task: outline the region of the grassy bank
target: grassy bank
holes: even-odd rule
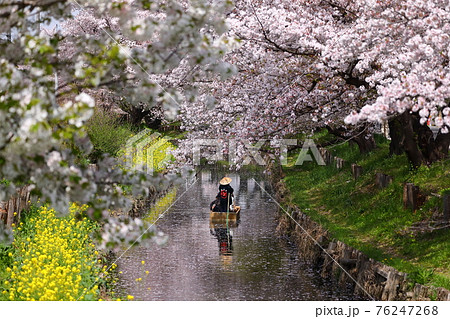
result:
[[[92,151],[88,154],[79,153],[80,162],[85,163],[95,163],[106,154],[112,157],[120,158],[131,155],[126,153],[130,150],[125,146],[139,147],[140,154],[133,154],[133,165],[141,165],[144,163],[148,165],[153,165],[153,169],[161,169],[161,163],[166,156],[166,152],[173,149],[174,145],[169,141],[178,139],[183,137],[185,133],[175,130],[176,126],[170,125],[164,126],[165,130],[163,133],[153,129],[150,129],[143,124],[139,125],[133,125],[121,119],[115,114],[97,107],[93,115],[86,124],[86,130],[93,146]],[[149,157],[153,157],[153,163],[147,163]],[[149,149],[154,153],[152,154],[146,154]],[[147,133],[142,135],[143,130]],[[139,138],[135,140],[137,134]],[[131,141],[130,145],[126,144]]]
[[[431,194],[442,194],[450,189],[450,160],[439,162],[429,167],[422,167],[416,171],[410,171],[405,155],[389,157],[389,141],[377,136],[378,148],[369,154],[360,155],[357,146],[352,147],[347,143],[328,148],[334,155],[363,167],[363,174],[356,182],[352,177],[349,165],[340,171],[332,166],[320,166],[315,163],[306,162],[301,166],[294,165],[298,152],[290,153],[289,165],[284,167],[286,185],[292,194],[290,200],[302,210],[327,228],[334,237],[362,251],[373,258],[410,274],[414,282],[444,287],[450,290],[450,233],[448,228],[424,233],[415,230],[411,227],[422,221],[432,220],[432,215],[442,209],[441,199]],[[403,208],[402,196],[404,182],[414,182],[427,197],[423,206],[415,212]],[[380,190],[375,184],[375,175],[378,172],[393,176],[393,182],[387,188]],[[329,138],[325,132],[315,136],[316,142],[323,142]]]

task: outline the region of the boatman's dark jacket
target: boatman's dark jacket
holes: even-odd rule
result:
[[[227,210],[227,205],[231,205],[232,203],[233,188],[228,184],[229,185],[220,185],[219,188],[219,197],[220,201],[221,211],[226,212]]]

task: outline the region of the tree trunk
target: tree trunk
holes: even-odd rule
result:
[[[411,114],[407,111],[400,115],[400,119],[403,129],[403,147],[409,161],[414,169],[415,169],[422,165],[426,161],[422,153],[418,147],[417,134],[415,134],[414,129],[413,120]]]
[[[155,130],[159,130],[161,128],[162,120],[157,118],[151,118],[150,116],[146,116],[144,119],[145,122],[148,127]]]
[[[443,212],[444,220],[450,222],[450,195],[448,194],[443,196]]]
[[[326,127],[329,132],[334,135],[343,139],[348,140],[350,144],[355,142],[358,146],[361,154],[370,152],[376,148],[376,143],[373,134],[364,134],[363,132],[366,128],[366,126],[360,126],[357,130],[352,132],[353,136],[345,133],[349,132],[343,127],[333,128],[327,125]]]
[[[398,117],[388,121],[389,131],[389,133],[391,140],[389,148],[390,152],[390,155],[400,155],[404,153],[403,145],[403,137],[404,137],[402,124]]]
[[[434,140],[432,130],[426,125],[420,125],[420,116],[416,113],[406,112],[389,121],[389,127],[391,140],[390,147],[390,155],[394,154],[399,155],[405,152],[412,167],[417,168],[423,164],[429,165],[448,156],[448,150],[450,143],[450,133],[445,134],[439,133]]]
[[[426,125],[420,125],[420,117],[417,113],[413,113],[411,116],[413,128],[417,135],[417,139],[418,145],[423,155],[425,161],[427,165],[428,165],[442,158],[442,154],[437,150],[435,141],[434,139],[432,130]]]
[[[352,139],[358,146],[361,154],[370,152],[376,148],[376,143],[374,138],[372,134],[368,135],[363,134],[356,136]]]
[[[450,140],[450,133],[443,134],[439,132],[435,140],[435,151],[436,151],[438,155],[436,156],[440,159],[447,158],[449,154]]]
[[[139,108],[136,108],[132,107],[128,112],[130,116],[130,122],[133,126],[137,126],[141,124],[144,118],[148,115],[149,111],[143,110]]]

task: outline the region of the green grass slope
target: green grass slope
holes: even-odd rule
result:
[[[410,274],[413,280],[420,283],[443,287],[450,289],[450,229],[445,229],[423,232],[410,228],[418,223],[429,224],[442,210],[442,200],[434,194],[446,193],[450,188],[450,159],[434,164],[430,167],[422,167],[416,171],[410,171],[405,155],[389,157],[389,141],[377,136],[378,148],[369,154],[360,155],[357,147],[345,143],[329,148],[332,153],[348,161],[347,167],[339,170],[331,166],[320,166],[315,163],[307,162],[300,166],[294,165],[299,151],[290,153],[289,165],[284,166],[285,182],[291,194],[290,200],[311,217],[329,229],[334,237],[364,252],[370,257]],[[402,196],[404,182],[414,182],[426,196],[426,202],[415,212],[403,208]],[[378,171],[393,177],[393,182],[386,189],[379,189],[375,184],[375,175]],[[363,174],[356,182],[351,175],[350,163],[356,163],[363,167]],[[322,142],[329,138],[324,132],[314,136],[316,142]]]

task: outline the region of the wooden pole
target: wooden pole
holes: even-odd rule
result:
[[[363,169],[362,167],[358,165],[353,163],[351,166],[351,168],[352,174],[355,180],[357,180],[362,174]]]
[[[414,185],[413,183],[407,183],[404,185],[403,198],[404,208],[406,209],[410,209],[415,212],[418,207],[418,203],[419,187]]]
[[[388,175],[381,173],[376,173],[376,183],[379,188],[386,188],[392,181],[392,177]]]

